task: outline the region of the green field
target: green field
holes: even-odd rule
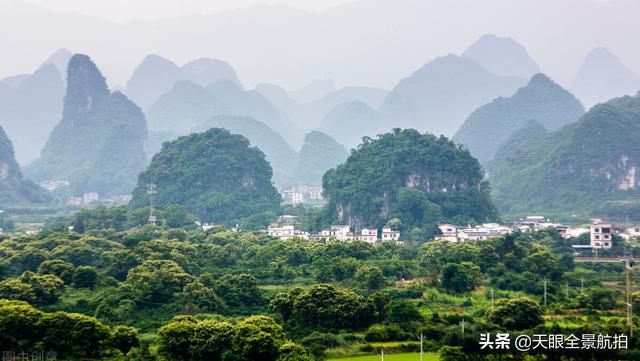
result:
[[[389,354],[384,356],[384,361],[419,361],[420,358],[419,353],[398,353],[396,354]],[[380,361],[381,358],[380,355],[370,355],[366,356],[359,356],[342,358],[328,359],[331,361]],[[438,361],[439,359],[438,355],[433,353],[425,353],[423,356],[423,361]]]

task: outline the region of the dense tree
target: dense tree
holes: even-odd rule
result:
[[[362,266],[356,271],[355,275],[355,279],[359,281],[364,287],[370,290],[376,290],[384,286],[386,281],[382,272],[379,268],[375,267],[366,266]]]
[[[224,301],[228,306],[249,305],[256,305],[261,303],[263,299],[257,287],[257,279],[253,276],[245,274],[241,274],[237,275],[225,275],[218,280],[215,285],[215,289],[217,293]]]
[[[79,288],[93,288],[96,284],[98,280],[98,272],[95,267],[89,266],[80,266],[75,269],[72,283],[74,287]]]
[[[463,262],[459,264],[455,263],[448,263],[443,266],[441,272],[442,284],[443,288],[456,293],[461,293],[473,290],[478,284],[480,280],[481,274],[479,267],[470,262]]]
[[[128,273],[126,283],[131,286],[131,291],[136,297],[139,302],[143,304],[160,304],[170,301],[175,293],[182,291],[191,278],[176,262],[167,260],[144,261],[140,266],[131,269]]]
[[[44,305],[52,304],[56,302],[64,289],[64,282],[56,276],[52,275],[40,275],[29,271],[24,273],[18,278],[5,280],[0,282],[0,298],[19,300],[23,300],[33,304]]]
[[[629,176],[640,162],[637,156],[640,149],[640,97],[628,96],[611,100],[593,107],[575,123],[565,126],[559,130],[541,135],[504,151],[506,155],[499,164],[495,164],[491,180],[494,200],[502,212],[515,213],[522,211],[531,212],[565,212],[591,214],[609,201],[606,211],[626,220],[633,208],[614,211],[610,208],[638,198],[638,181],[629,181]],[[624,160],[612,163],[611,159]]]
[[[140,175],[138,185],[134,191],[130,207],[135,208],[148,204],[147,185],[153,183],[157,185],[156,201],[158,205],[179,204],[196,215],[204,222],[234,225],[249,217],[266,212],[278,213],[281,198],[271,182],[272,170],[264,158],[264,154],[256,148],[250,147],[247,139],[239,135],[233,135],[225,130],[213,128],[203,133],[195,133],[164,144],[161,152],[155,155],[147,170]]]
[[[193,334],[191,339],[190,352],[195,360],[202,360],[219,361],[223,359],[225,354],[229,353],[233,345],[233,340],[235,331],[232,325],[228,323],[211,320],[206,320],[195,324]]]
[[[370,301],[353,293],[341,291],[330,285],[320,284],[303,291],[294,290],[294,295],[288,297],[280,296],[271,305],[274,310],[280,313],[282,317],[290,313],[290,317],[285,319],[295,325],[306,329],[327,330],[357,330],[362,329],[372,323],[374,318],[374,307]]]
[[[454,219],[466,222],[494,220],[498,215],[489,197],[488,186],[483,180],[483,174],[479,164],[469,153],[446,138],[420,133],[411,129],[404,130],[396,129],[392,132],[381,135],[376,139],[366,139],[350,156],[345,163],[327,172],[323,179],[323,186],[328,202],[330,221],[344,222],[357,229],[372,225],[381,225],[394,218],[399,218],[403,230],[408,231],[415,227],[423,227],[433,225],[442,220]]]
[[[494,310],[489,315],[489,320],[503,327],[508,330],[522,330],[532,328],[543,323],[543,309],[535,302],[526,298],[516,298],[512,299],[501,299],[497,301]]]
[[[137,329],[127,326],[115,326],[113,329],[111,338],[113,347],[120,351],[121,353],[125,355],[133,348],[140,346],[140,342]]]

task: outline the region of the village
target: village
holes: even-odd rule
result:
[[[600,219],[592,219],[591,225],[575,225],[569,226],[553,222],[543,216],[527,216],[510,224],[488,223],[473,226],[469,225],[464,226],[449,224],[439,224],[440,235],[435,236],[433,240],[444,240],[452,242],[459,242],[488,239],[502,236],[515,231],[528,232],[549,229],[556,229],[564,239],[577,238],[583,235],[588,235],[589,243],[572,245],[577,255],[595,253],[601,250],[612,250],[615,235],[624,241],[629,241],[640,236],[640,226],[619,226],[609,223],[605,223]],[[372,244],[376,244],[387,241],[393,241],[399,244],[403,244],[400,232],[390,227],[383,227],[379,230],[375,227],[366,227],[356,232],[348,225],[334,225],[317,233],[311,233],[301,229],[298,217],[289,215],[282,215],[263,232],[275,238],[284,239],[298,238],[319,241],[333,239],[340,241],[352,241],[357,240]]]

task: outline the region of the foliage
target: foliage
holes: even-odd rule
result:
[[[270,308],[280,314],[285,320],[295,326],[315,330],[360,330],[373,322],[374,316],[374,308],[370,300],[352,293],[341,291],[328,284],[319,284],[305,290],[294,289],[287,295],[281,294],[271,302]]]
[[[606,201],[624,201],[637,199],[637,185],[629,183],[629,176],[638,163],[637,156],[640,146],[637,140],[640,133],[640,98],[627,96],[594,106],[575,123],[566,126],[554,132],[539,136],[504,151],[508,155],[500,164],[496,164],[491,178],[494,198],[499,209],[504,213],[560,211],[576,213],[591,214],[599,211]],[[633,208],[626,212],[620,208],[614,214],[619,218],[633,214]]]
[[[500,146],[504,143],[530,120],[535,120],[538,126],[549,130],[554,131],[567,124],[575,122],[584,112],[584,108],[577,98],[543,74],[537,74],[532,77],[527,85],[521,88],[511,97],[500,97],[477,109],[469,116],[453,138],[455,142],[463,144],[482,164],[486,164],[493,159]]]
[[[345,163],[326,173],[323,179],[323,186],[329,209],[327,222],[345,222],[357,229],[372,225],[383,225],[389,220],[395,218],[400,220],[402,232],[432,226],[442,221],[455,219],[458,223],[479,222],[497,219],[498,215],[489,198],[488,185],[482,181],[483,176],[479,163],[469,153],[444,137],[438,138],[429,134],[422,134],[410,129],[404,130],[396,129],[392,132],[381,135],[375,140],[367,139],[352,153]]]
[[[75,357],[94,358],[109,351],[111,336],[109,328],[91,317],[79,314],[62,312],[44,313],[23,302],[0,300],[0,344],[7,349],[23,349],[55,351],[58,357]]]
[[[543,309],[535,302],[526,298],[516,298],[514,299],[502,299],[497,301],[494,309],[489,316],[489,320],[509,330],[520,330],[529,329],[543,323]]]
[[[269,212],[278,213],[281,198],[271,183],[272,170],[264,158],[264,154],[256,148],[250,147],[247,139],[239,135],[233,135],[225,130],[213,128],[203,133],[195,133],[164,144],[162,150],[154,156],[147,170],[141,174],[130,205],[133,209],[148,204],[147,185],[153,183],[157,185],[157,194],[155,198],[158,205],[179,204],[184,206],[188,211],[197,215],[204,222],[231,225],[241,223],[243,219],[262,213]]]
[[[479,283],[481,275],[480,268],[471,262],[464,262],[460,263],[448,263],[443,266],[441,270],[442,284],[443,288],[456,293],[461,293],[468,292],[474,289]]]

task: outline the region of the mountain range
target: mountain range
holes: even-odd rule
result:
[[[454,137],[454,141],[465,146],[483,165],[493,158],[498,147],[529,120],[536,120],[547,130],[554,131],[565,125],[576,121],[584,112],[584,107],[575,97],[543,74],[537,74],[530,79],[527,85],[521,88],[511,97],[500,97],[474,111],[466,120]]]
[[[616,97],[620,97],[626,95],[633,95],[640,90],[640,76],[635,73],[625,65],[613,54],[607,49],[602,47],[598,47],[587,54],[579,68],[570,88],[573,93],[580,98],[588,108],[598,103],[603,102]]]
[[[69,60],[66,92],[61,120],[54,128],[40,157],[24,171],[34,181],[53,180],[64,180],[70,182],[73,193],[97,192],[103,195],[118,194],[127,194],[133,189],[138,174],[146,164],[146,156],[144,147],[147,137],[147,127],[144,115],[138,107],[120,92],[110,92],[104,77],[89,57],[81,54],[76,54]]]
[[[491,178],[494,199],[500,211],[513,214],[520,212],[549,212],[564,211],[594,213],[607,201],[638,199],[640,187],[640,178],[636,175],[640,162],[640,97],[625,96],[594,106],[576,122],[565,126],[554,132],[541,132],[527,140],[514,142],[512,149],[503,149],[500,163],[494,164],[495,170]]]
[[[527,79],[540,72],[539,67],[531,57],[523,45],[508,37],[501,37],[491,34],[486,34],[481,37],[462,53],[462,56],[470,58],[474,60],[484,68],[499,76],[513,76]]]
[[[66,69],[62,73],[58,68],[68,60],[69,51],[64,49],[56,52],[33,73],[14,76],[0,80],[0,123],[12,140],[15,148],[16,158],[20,164],[27,165],[38,157],[50,134],[62,114],[62,104],[65,91],[65,81]]]
[[[512,95],[526,80],[510,76],[497,76],[470,58],[450,54],[433,60],[417,70],[410,76],[400,81],[385,99],[379,109],[381,117],[392,127],[414,128],[423,131],[427,131],[437,135],[445,135],[452,136],[470,113],[480,106],[498,97]]]
[[[143,59],[142,63],[137,66],[127,83],[125,93],[137,104],[146,111],[162,95],[171,89],[178,81],[187,80],[204,87],[220,80],[227,80],[242,88],[241,84],[234,69],[227,63],[218,59],[200,58],[187,63],[181,67],[169,60],[155,54],[150,54]]]
[[[361,102],[372,108],[376,108],[381,104],[388,92],[386,90],[368,87],[344,87],[328,92],[321,97],[308,102],[301,102],[295,99],[293,95],[278,85],[267,83],[260,83],[254,89],[264,96],[275,106],[282,111],[301,129],[313,129],[319,126],[322,122],[325,116],[333,109],[341,104],[353,102]]]

